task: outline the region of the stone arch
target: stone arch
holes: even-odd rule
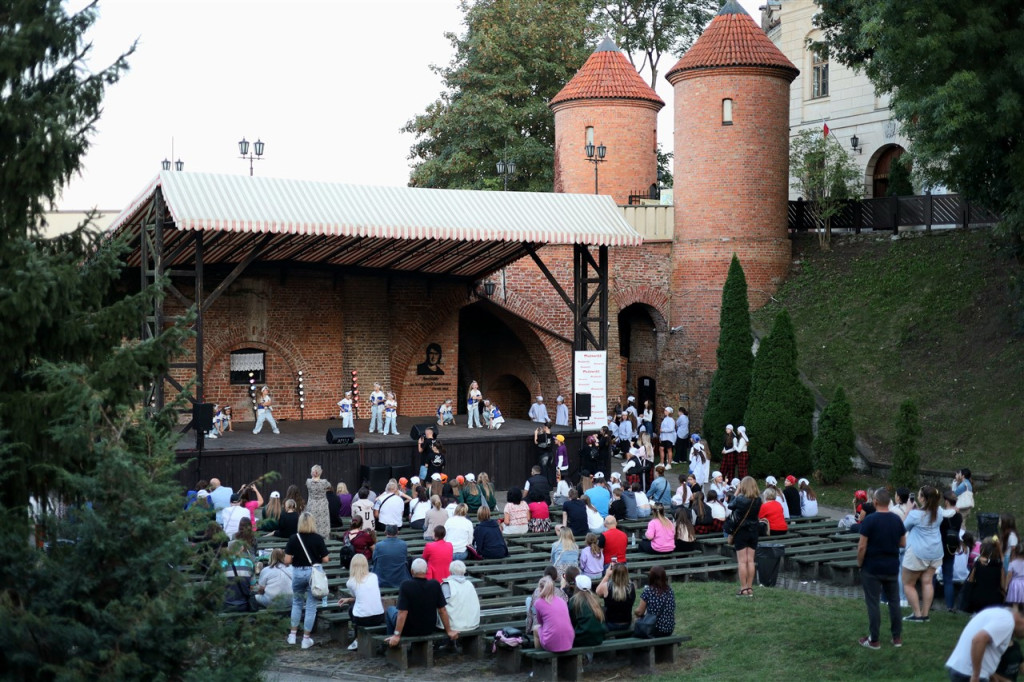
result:
[[[634,285],[621,288],[617,287],[612,291],[612,299],[617,313],[621,313],[625,308],[638,303],[644,304],[653,310],[657,315],[652,315],[652,320],[659,331],[667,331],[667,324],[669,304],[669,296],[666,287],[658,287],[650,285]]]
[[[660,377],[662,352],[666,343],[667,321],[656,306],[642,301],[635,301],[619,308],[617,316],[617,324],[619,352],[617,358],[608,358],[618,362],[617,378],[610,373],[609,380],[609,395],[613,398],[619,393],[624,401],[626,395],[644,393],[639,384],[641,378],[646,377],[659,387],[659,393],[651,396],[657,410],[666,404]]]
[[[867,165],[865,173],[865,195],[875,198],[884,197],[887,193],[889,175],[892,163],[907,151],[900,145],[893,142],[879,147],[872,155]]]

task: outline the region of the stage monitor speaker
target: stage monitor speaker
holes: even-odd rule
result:
[[[438,429],[435,424],[431,424],[417,424],[413,426],[410,432],[410,439],[418,441],[419,438],[425,435],[425,431],[429,428],[434,430],[435,436],[437,435]]]
[[[384,491],[389,481],[392,477],[392,467],[388,466],[376,466],[360,465],[360,485],[367,484],[371,490],[379,494]]]
[[[402,478],[411,479],[412,476],[417,475],[418,471],[414,471],[414,467],[409,464],[404,465],[395,465],[391,467],[391,478],[398,479]]]
[[[355,433],[354,428],[332,427],[327,430],[326,437],[327,444],[350,444],[354,442],[355,438]]]
[[[591,393],[575,393],[575,415],[576,419],[581,419],[585,420],[591,418]]]
[[[193,405],[193,414],[192,416],[195,430],[203,432],[213,431],[214,404],[210,403],[197,403]]]

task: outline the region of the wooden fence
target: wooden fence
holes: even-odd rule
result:
[[[859,234],[863,230],[883,230],[897,233],[900,227],[923,227],[928,230],[935,226],[954,226],[964,228],[994,224],[1000,220],[998,215],[982,207],[974,205],[958,194],[931,195],[933,194],[854,200],[847,202],[839,213],[832,218],[831,224],[832,230],[849,230]],[[791,231],[819,230],[824,227],[823,220],[818,216],[815,203],[800,199],[788,203],[788,226]]]

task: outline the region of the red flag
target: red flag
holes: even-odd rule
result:
[[[823,133],[825,138],[827,138],[829,134],[830,131],[828,126],[825,122],[823,129]]]

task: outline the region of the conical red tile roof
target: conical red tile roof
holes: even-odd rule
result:
[[[764,67],[780,71],[780,75],[791,81],[799,74],[799,70],[772,42],[752,18],[736,0],[729,0],[722,8],[692,47],[686,53],[665,75],[672,83],[681,72],[735,66]]]
[[[665,103],[649,85],[645,82],[625,56],[609,38],[605,38],[576,74],[550,102],[549,106],[572,100],[591,99],[624,99],[645,100],[657,103],[661,108]]]

